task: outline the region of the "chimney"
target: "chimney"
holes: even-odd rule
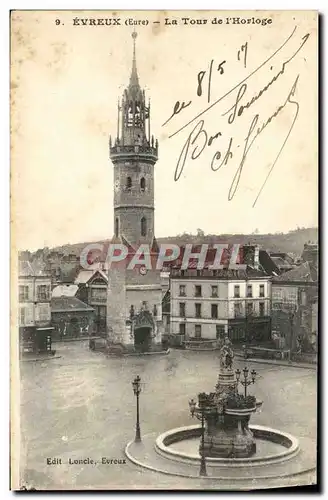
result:
[[[259,269],[260,262],[259,261],[259,246],[257,245],[255,245],[254,252],[254,267],[255,269]]]

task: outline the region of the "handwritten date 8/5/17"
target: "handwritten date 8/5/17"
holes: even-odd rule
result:
[[[237,60],[240,61],[243,57],[244,68],[246,68],[247,62],[247,56],[248,42],[247,42],[241,46],[237,53]],[[214,60],[212,59],[209,65],[208,76],[207,95],[209,104],[211,101],[211,92],[212,80],[213,68]],[[197,78],[198,82],[197,91],[197,96],[202,96],[203,92],[203,80],[207,72],[203,70],[198,73]],[[222,75],[224,74],[224,66],[227,61],[223,59],[218,65],[216,69],[219,74]]]
[[[207,92],[207,102],[210,103],[211,101],[211,93],[213,73],[217,73],[219,75],[224,75],[225,71],[226,60],[223,60],[217,63],[213,58],[209,64],[208,69],[204,70],[200,70],[197,75],[196,92],[197,96],[199,97],[203,96],[205,85]],[[185,108],[189,106],[192,102],[191,100],[188,102],[177,100],[173,108],[173,111],[171,115],[161,126],[165,126],[173,117],[181,112]],[[245,42],[240,48],[237,52],[237,61],[242,61],[245,69],[247,65],[247,60],[248,42]]]

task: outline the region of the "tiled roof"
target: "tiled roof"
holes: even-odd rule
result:
[[[93,311],[94,309],[87,304],[83,302],[75,297],[66,297],[63,296],[59,297],[53,297],[51,300],[51,312],[59,312],[80,311]]]
[[[309,262],[304,262],[304,263],[285,273],[277,277],[274,277],[273,282],[317,282],[317,269],[311,266],[310,266]]]

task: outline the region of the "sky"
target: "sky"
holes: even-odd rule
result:
[[[199,227],[206,233],[252,233],[255,229],[262,233],[286,232],[301,227],[317,226],[318,169],[317,164],[317,46],[316,12],[238,12],[239,19],[261,19],[261,24],[232,24],[236,13],[203,11],[185,12],[68,12],[15,11],[12,16],[11,94],[12,126],[11,159],[11,189],[13,233],[16,246],[22,250],[109,238],[113,235],[113,167],[109,158],[108,139],[116,133],[117,101],[129,81],[132,56],[132,25],[126,25],[130,19],[149,23],[137,26],[136,58],[140,83],[151,100],[151,131],[159,142],[159,159],[155,166],[155,233],[157,237],[171,236],[185,232],[195,233]],[[120,19],[121,25],[73,25],[75,19]],[[189,104],[163,126],[172,113],[176,101]],[[175,181],[175,172],[183,165],[177,161],[185,155],[186,159],[180,178]],[[169,137],[209,106],[213,106],[172,137]],[[234,118],[229,110],[236,103],[238,92],[241,97]],[[199,24],[181,20],[187,17],[208,22]],[[246,148],[246,153],[237,186],[238,170]],[[249,133],[255,119],[256,127]]]

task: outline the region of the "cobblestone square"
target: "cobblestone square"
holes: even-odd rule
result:
[[[89,350],[87,342],[56,344],[57,354],[62,357],[44,362],[21,362],[21,456],[22,484],[41,489],[141,489],[159,489],[164,488],[187,489],[200,489],[204,487],[201,479],[190,480],[172,476],[167,476],[139,468],[127,460],[124,453],[125,445],[134,438],[135,426],[135,402],[131,382],[136,375],[140,375],[142,382],[142,393],[140,398],[141,430],[142,435],[153,433],[159,434],[171,428],[195,423],[189,415],[188,400],[203,391],[212,391],[217,379],[219,361],[217,352],[198,352],[171,350],[170,355],[115,358]],[[262,411],[251,419],[254,424],[265,425],[288,432],[299,438],[306,437],[315,447],[316,437],[316,370],[250,362],[246,364],[258,373],[257,382],[249,388],[250,394],[254,393],[263,403]],[[245,365],[244,359],[236,358],[233,367],[242,369]],[[214,481],[207,488],[220,489],[220,485]],[[81,459],[87,463],[73,463]]]

